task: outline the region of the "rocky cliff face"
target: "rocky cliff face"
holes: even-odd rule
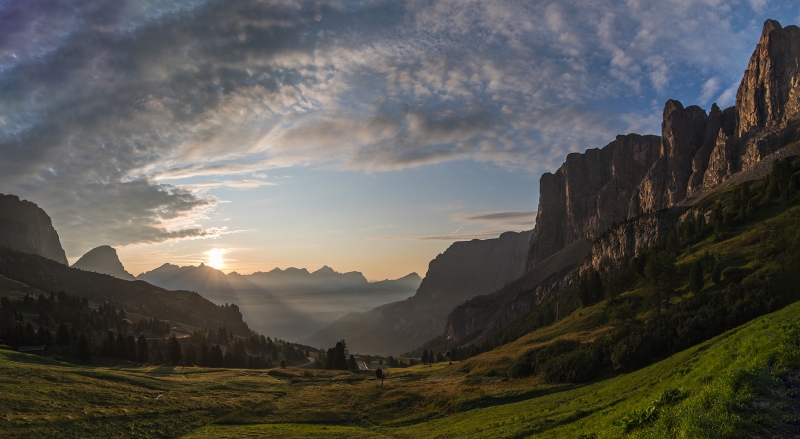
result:
[[[50,217],[34,203],[20,199],[16,196],[0,194],[0,246],[27,253],[36,254],[68,266],[66,255],[60,243],[59,237],[52,224]]]
[[[761,37],[752,55],[737,93],[736,103],[737,135],[741,138],[758,134],[765,129],[783,127],[800,113],[800,90],[798,86],[800,79],[800,28],[793,26],[782,27],[777,21],[767,20],[764,25]]]
[[[72,267],[83,270],[110,275],[123,280],[135,280],[134,276],[126,271],[123,265],[119,259],[116,250],[109,246],[105,245],[92,249],[79,259]]]
[[[679,225],[684,208],[676,208],[664,210],[651,214],[643,215],[621,224],[599,237],[592,243],[590,263],[596,269],[600,269],[602,261],[606,261],[615,264],[627,256],[631,257],[637,255],[640,249],[645,248],[657,242],[659,238],[666,236]]]
[[[441,333],[448,315],[456,305],[475,296],[489,293],[520,277],[524,273],[528,247],[532,232],[508,232],[495,239],[456,242],[430,262],[428,271],[415,295],[407,300],[382,306],[366,313],[352,313],[335,322],[303,342],[315,346],[328,346],[343,338],[347,341],[349,349],[354,352],[385,354],[397,354],[413,349]]]
[[[621,136],[601,149],[590,149],[582,154],[574,153],[567,156],[567,160],[554,174],[544,173],[540,180],[540,199],[536,223],[528,255],[527,270],[531,268],[571,243],[581,239],[592,239],[613,224],[627,218],[629,202],[637,185],[659,157],[660,138],[656,136],[629,135]]]
[[[456,307],[448,316],[444,335],[447,342],[458,342],[468,337],[473,342],[478,341],[491,331],[504,328],[521,316],[528,313],[545,298],[567,285],[578,275],[577,268],[591,252],[591,240],[580,239],[539,263],[534,269],[528,271],[521,277],[488,295],[476,297]]]
[[[690,205],[705,195],[732,182],[759,176],[771,165],[771,161],[786,156],[781,149],[800,138],[800,28],[793,26],[782,27],[777,21],[768,20],[739,87],[735,106],[722,110],[714,103],[709,114],[697,106],[684,107],[679,101],[669,100],[664,107],[661,137],[636,135],[618,136],[616,140],[602,148],[568,155],[564,164],[554,174],[546,173],[540,179],[539,210],[529,249],[526,274],[524,278],[489,296],[477,298],[458,307],[449,317],[445,337],[454,342],[500,328],[529,311],[576,273],[557,274],[567,266],[565,257],[560,264],[543,262],[582,241],[591,242],[591,258],[582,263],[598,267],[603,259],[617,261],[627,255],[635,255],[639,248],[649,245],[678,224],[684,206]]]
[[[577,239],[594,239],[613,224],[647,213],[687,203],[714,189],[737,173],[752,168],[784,146],[800,137],[797,128],[800,124],[800,28],[793,26],[782,27],[777,21],[768,20],[739,87],[735,106],[722,111],[714,104],[709,114],[697,106],[684,107],[679,101],[670,100],[665,103],[661,137],[631,135],[618,137],[616,141],[599,150],[591,148],[582,154],[571,154],[555,174],[546,173],[541,177],[539,209],[527,263],[528,270]]]

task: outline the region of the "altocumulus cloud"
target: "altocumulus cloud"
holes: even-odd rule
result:
[[[694,89],[690,99],[727,105],[757,33],[734,26],[753,13],[770,9],[764,1],[729,6],[727,2],[675,0],[661,2],[569,1],[388,1],[190,0],[160,1],[44,0],[0,2],[0,190],[36,201],[52,214],[70,255],[102,243],[122,245],[219,236],[226,229],[204,225],[219,200],[203,193],[214,187],[253,188],[268,184],[255,178],[265,170],[294,166],[326,167],[374,172],[466,159],[535,172],[554,168],[565,152],[600,146],[621,131],[657,131],[660,95],[676,89]],[[605,102],[631,98],[640,104],[611,108]],[[496,222],[516,219],[485,216],[462,220]],[[701,85],[685,82],[684,72],[697,74]]]

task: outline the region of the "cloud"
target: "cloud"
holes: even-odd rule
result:
[[[233,180],[215,181],[202,183],[188,184],[183,186],[190,189],[197,193],[201,193],[213,189],[223,188],[239,190],[244,190],[253,189],[266,186],[277,186],[279,183],[250,179],[243,180]]]
[[[476,239],[493,239],[499,237],[501,234],[507,232],[504,230],[496,230],[492,231],[483,231],[459,234],[443,235],[417,236],[381,236],[368,238],[368,240],[385,241],[405,240],[416,241],[462,241]]]
[[[5,24],[0,31],[0,190],[34,200],[51,214],[70,254],[104,243],[119,245],[218,236],[222,229],[208,218],[220,201],[207,194],[222,187],[243,189],[267,184],[257,176],[267,170],[295,166],[377,172],[469,159],[533,173],[556,169],[566,153],[604,145],[629,128],[657,133],[661,106],[650,103],[689,89],[702,100],[711,99],[723,86],[738,81],[759,31],[745,27],[753,16],[748,7],[720,2],[562,2],[545,4],[515,0],[485,2],[443,1],[229,0],[185,0],[131,3],[107,0],[41,1],[0,3]],[[735,91],[728,87],[718,98],[721,104],[731,104]],[[768,11],[769,4],[762,0],[749,2],[755,12]],[[690,77],[712,78],[704,86],[692,85]]]
[[[706,81],[703,85],[701,94],[699,100],[700,104],[707,104],[715,95],[720,88],[719,81],[716,77],[712,77]]]
[[[462,223],[475,223],[497,227],[506,226],[512,229],[519,229],[520,227],[528,229],[532,229],[535,224],[537,211],[495,211],[493,212],[469,213],[460,213],[454,215],[450,218],[454,221]]]

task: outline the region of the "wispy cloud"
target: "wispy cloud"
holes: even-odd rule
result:
[[[0,190],[36,200],[52,214],[71,254],[101,243],[122,244],[157,240],[165,231],[186,237],[214,235],[207,212],[219,203],[206,194],[215,189],[260,187],[232,181],[257,181],[265,170],[295,166],[377,172],[466,160],[537,173],[556,168],[565,153],[601,146],[628,128],[657,133],[659,108],[654,104],[690,87],[701,100],[711,99],[725,85],[737,82],[759,32],[751,24],[752,14],[771,11],[765,0],[742,5],[716,1],[617,2],[602,0],[589,4],[575,0],[547,4],[516,0],[466,2],[459,0],[426,1],[246,0],[190,0],[129,4],[110,0],[0,2],[0,16],[10,17],[0,31]],[[700,91],[686,76],[699,72],[709,79]],[[164,229],[164,221],[180,218],[183,229]],[[722,104],[733,100],[729,87],[717,98]],[[192,185],[178,184],[192,177]],[[608,102],[630,102],[616,107]]]
[[[496,227],[501,227],[505,226],[509,229],[519,230],[521,228],[528,229],[532,229],[535,224],[537,211],[494,211],[492,212],[468,213],[459,213],[451,216],[452,220],[457,222],[478,224]]]
[[[495,230],[493,231],[484,231],[468,233],[443,235],[417,236],[403,236],[399,235],[393,236],[381,236],[368,238],[368,240],[382,241],[393,240],[424,241],[434,240],[437,241],[460,241],[476,239],[491,239],[499,237],[501,234],[507,232],[504,230]]]

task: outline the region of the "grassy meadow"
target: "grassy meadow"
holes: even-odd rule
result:
[[[194,367],[106,367],[78,366],[0,349],[0,434],[4,437],[354,437],[645,437],[772,437],[796,437],[800,429],[800,389],[797,372],[800,359],[800,304],[793,304],[646,368],[586,385],[541,385],[535,378],[517,379],[465,372],[470,362],[392,369],[383,387],[372,374],[295,369],[260,371],[206,369]]]

